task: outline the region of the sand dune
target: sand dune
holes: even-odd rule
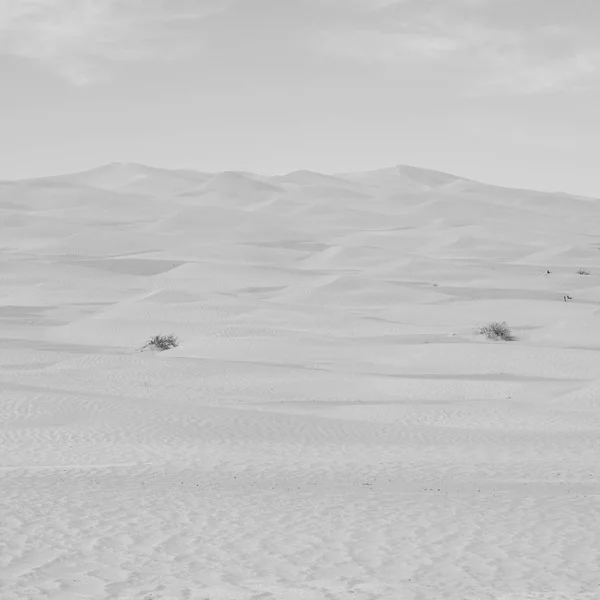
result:
[[[424,191],[437,190],[463,182],[469,181],[460,177],[437,171],[402,165],[394,167],[362,172],[337,174],[339,178],[372,186],[405,191],[410,191],[411,189]]]
[[[330,175],[301,171],[273,177],[239,172],[208,173],[115,163],[86,172],[0,184],[0,599],[197,600],[520,600],[597,599],[600,595],[600,527],[598,519],[600,435],[600,200],[491,186],[453,175],[403,166],[368,172]],[[492,321],[507,321],[517,340],[497,343],[476,334],[476,328]],[[151,335],[179,335],[179,346],[166,352],[139,351]]]
[[[211,178],[210,174],[189,170],[166,170],[133,163],[112,163],[100,167],[77,173],[43,179],[41,183],[46,184],[53,181],[76,183],[100,189],[124,193],[150,195],[155,196],[163,194],[176,194],[202,184]]]

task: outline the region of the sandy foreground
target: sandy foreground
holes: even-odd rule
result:
[[[304,171],[276,178],[243,173],[208,174],[117,164],[68,176],[0,184],[0,600],[598,600],[600,592],[600,200],[497,188],[434,172],[403,167],[334,177]],[[496,343],[474,333],[476,326],[506,320],[518,340]],[[138,351],[151,335],[179,335],[180,347],[161,353]]]

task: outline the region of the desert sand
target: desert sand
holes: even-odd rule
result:
[[[209,173],[114,164],[81,173],[0,184],[0,594],[1,600],[598,600],[600,586],[600,200],[503,188],[423,169],[396,167],[373,172],[327,175],[304,171],[273,177],[237,172]],[[492,321],[506,321],[517,338],[513,341],[489,340],[475,329]],[[180,346],[164,352],[140,349],[154,334],[176,334]]]

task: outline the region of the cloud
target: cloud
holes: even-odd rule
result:
[[[376,11],[404,2],[411,1],[409,0],[321,0],[323,4],[331,6],[341,6],[345,9],[371,12]]]
[[[456,51],[458,47],[457,42],[450,37],[429,35],[417,32],[398,32],[392,33],[366,29],[339,28],[335,29],[320,30],[314,39],[319,48],[327,52],[342,58],[351,58],[368,63],[381,63],[385,65],[400,65],[416,59],[429,58],[435,59]]]
[[[338,57],[381,66],[389,74],[401,76],[416,74],[420,77],[439,77],[447,83],[453,83],[469,94],[502,93],[519,94],[536,94],[568,90],[579,91],[598,82],[600,67],[600,42],[582,28],[563,26],[559,23],[522,26],[515,24],[500,26],[491,19],[485,21],[485,8],[492,5],[492,0],[450,0],[443,6],[434,0],[428,2],[426,11],[413,0],[395,4],[394,11],[379,20],[329,27],[313,32],[311,42],[318,50]]]
[[[368,13],[391,9],[405,5],[413,5],[417,4],[421,6],[443,1],[441,0],[320,0],[321,5],[342,7],[346,10],[366,12]],[[472,8],[479,8],[498,0],[443,0],[446,6],[450,6]]]
[[[133,0],[0,0],[0,53],[30,59],[45,64],[76,85],[84,85],[106,78],[109,73],[108,62],[118,60],[168,59],[195,50],[199,44],[189,36],[180,36],[181,24],[194,21],[227,8],[231,0]]]
[[[580,92],[590,88],[598,82],[598,73],[600,69],[600,53],[597,49],[589,48],[579,50],[561,57],[556,57],[549,59],[539,59],[526,52],[516,53],[506,60],[496,61],[497,68],[484,79],[480,91],[507,91],[525,95],[566,91]],[[492,59],[490,63],[495,64]]]

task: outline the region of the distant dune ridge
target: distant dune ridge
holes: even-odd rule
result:
[[[214,173],[116,162],[80,173],[0,183],[0,536],[0,599],[243,600],[551,600],[598,599],[600,404],[600,199],[504,188],[437,171],[407,166],[329,175],[304,170],[273,176],[233,171]]]

